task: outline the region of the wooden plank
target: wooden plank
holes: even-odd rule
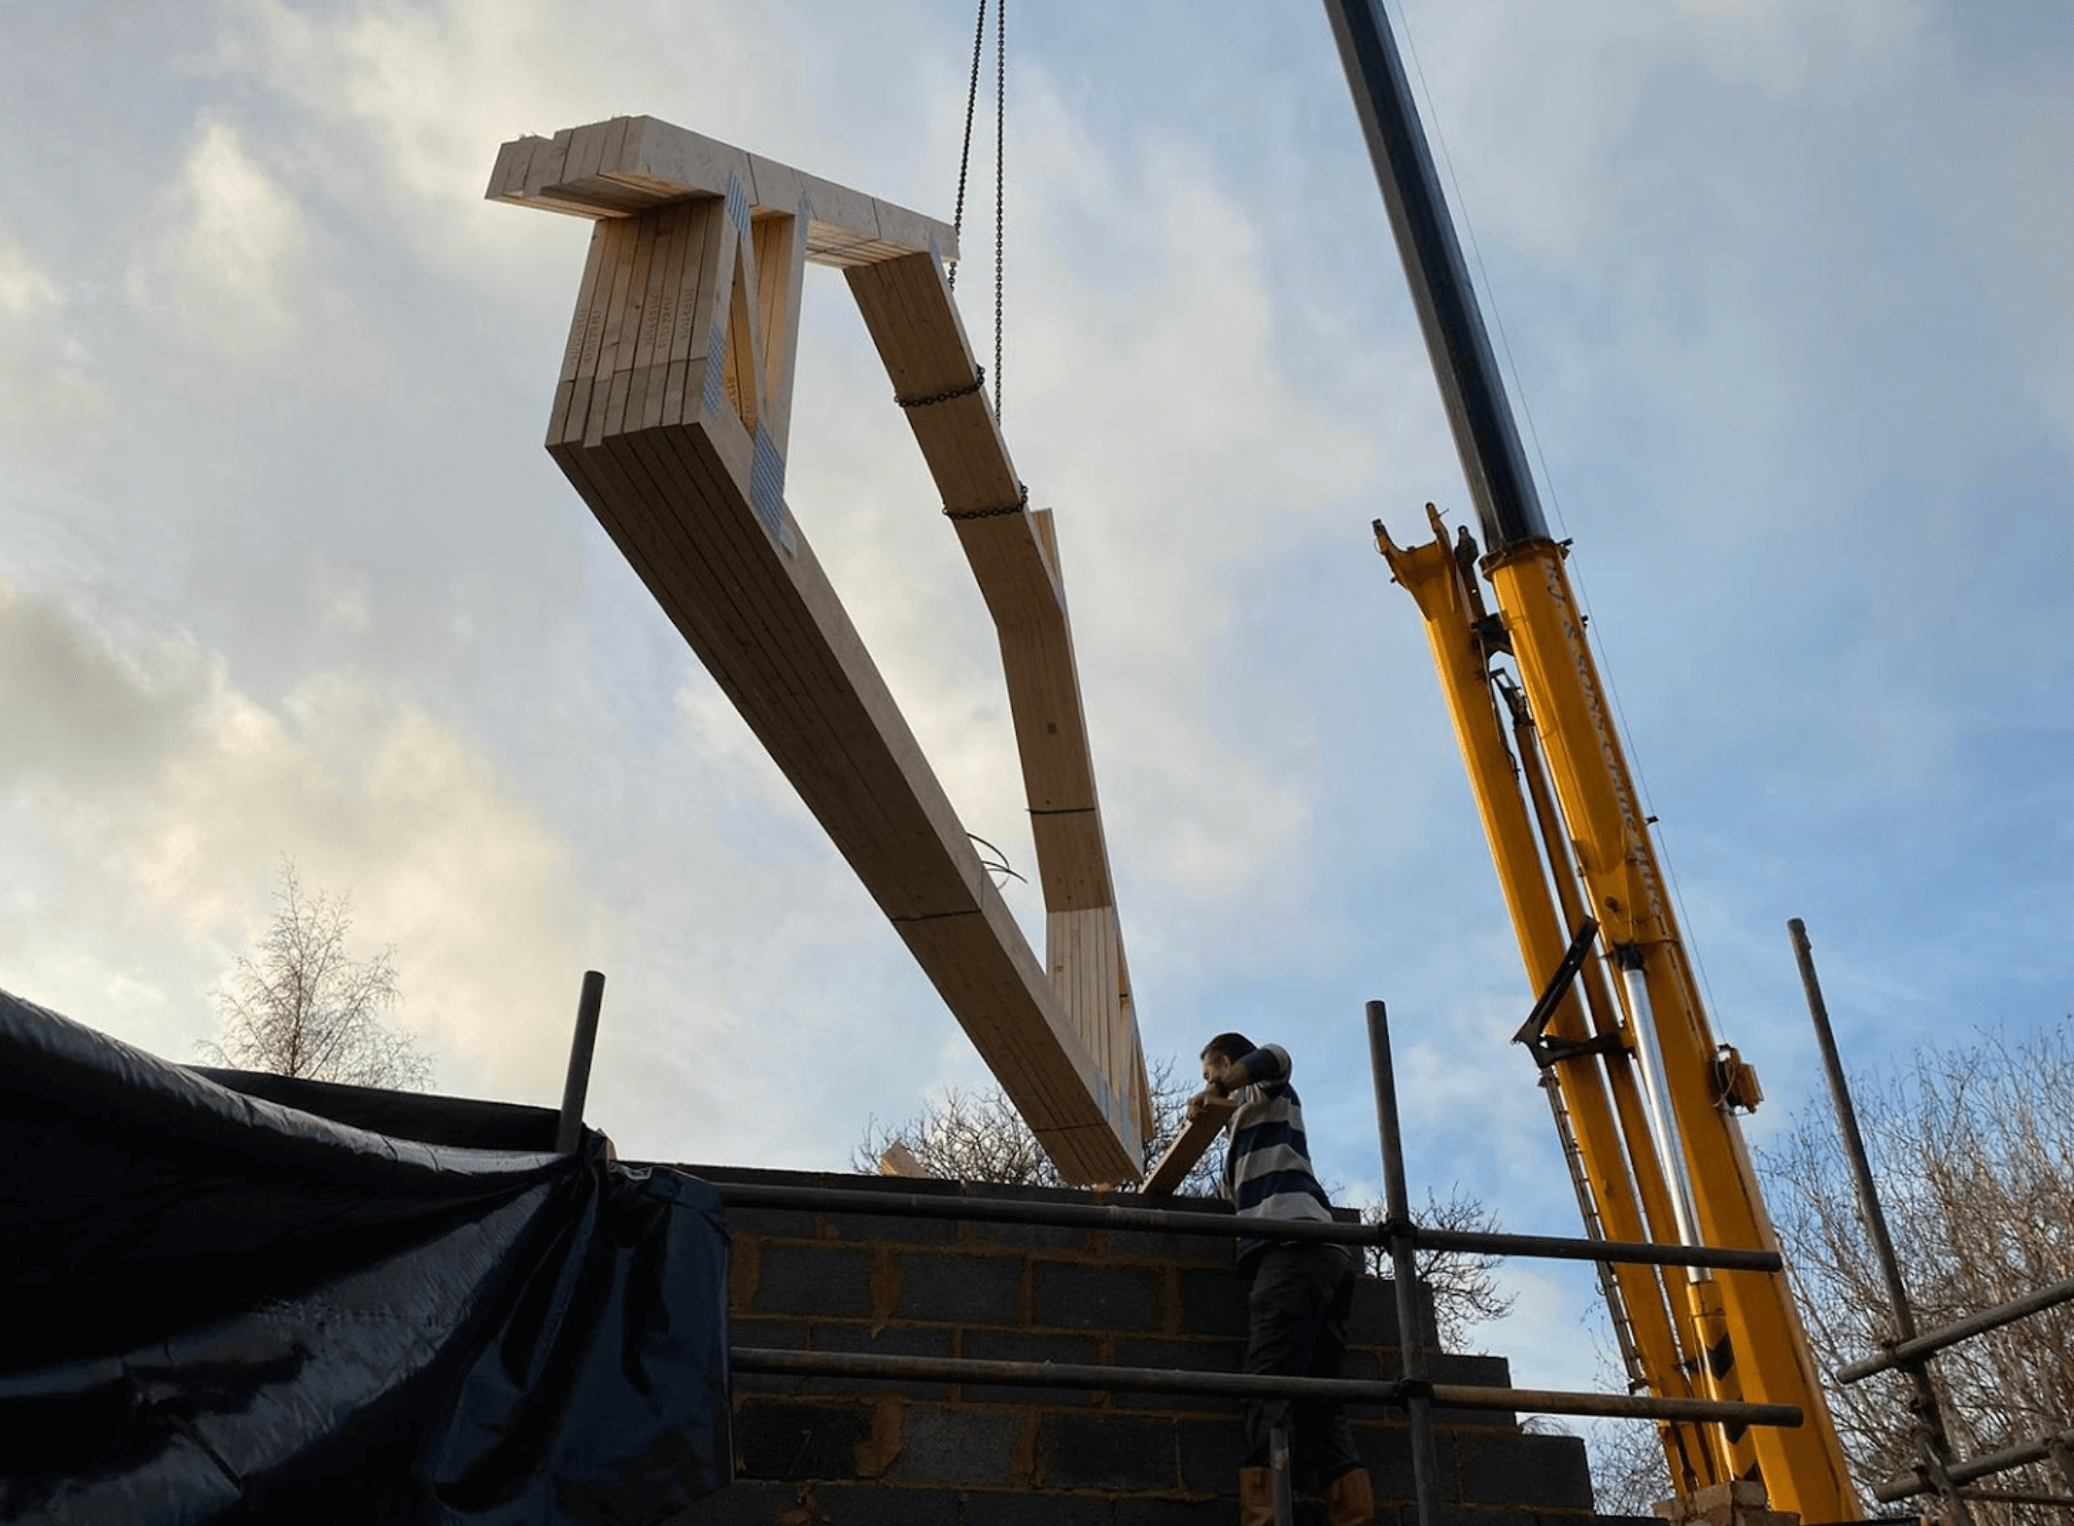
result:
[[[665,501],[671,490],[704,502],[726,492],[709,461],[690,460],[684,437],[665,430],[630,444],[672,486],[650,492],[650,531],[667,537],[676,561],[643,574],[711,670],[737,675],[738,707],[889,916],[943,914],[969,908],[983,872],[940,790],[933,811],[901,796],[899,769],[888,766],[886,728],[863,695],[877,690],[894,716],[898,713],[852,631],[824,643],[804,599],[786,598],[772,571],[766,530],[739,513],[729,522],[674,513]],[[890,752],[920,758],[912,737],[894,738]],[[818,567],[809,566],[801,581],[819,581]]]
[[[882,350],[891,377],[902,392],[932,393],[970,383],[976,371],[972,349],[937,259],[925,251],[846,272],[846,278],[873,328],[875,342],[885,338]],[[883,311],[883,335],[874,320]]]
[[[763,526],[740,512],[724,523],[685,518],[671,524],[709,559],[700,574],[714,581],[709,596],[736,610],[736,619],[697,643],[708,665],[759,666],[768,679],[744,714],[891,916],[940,913],[972,905],[971,890],[984,876],[947,799],[935,785],[917,797],[886,764],[887,751],[924,769],[919,749],[803,539],[789,556],[777,554]],[[674,449],[686,488],[706,498],[741,492],[711,457],[683,465],[689,435],[661,432],[647,449]],[[876,854],[860,854],[846,826],[878,823]],[[818,730],[774,733],[767,720],[800,711]],[[658,596],[675,603],[671,589],[658,587]]]
[[[662,197],[681,195],[687,192],[727,195],[731,178],[747,187],[753,178],[749,155],[739,148],[644,115],[628,119],[619,156],[600,167],[603,174],[620,182],[654,186]]]
[[[790,417],[806,251],[805,234],[807,215],[803,202],[795,216],[761,216],[753,223],[760,285],[758,296],[765,353],[766,428],[781,457],[788,449]]]
[[[1123,989],[1125,1007],[1130,1029],[1131,1051],[1126,1073],[1138,1086],[1138,1102],[1141,1136],[1150,1141],[1156,1126],[1154,1103],[1144,1056],[1142,1032],[1136,1021],[1134,1004],[1130,994],[1130,980],[1127,961],[1123,949],[1119,947],[1120,983]]]
[[[725,633],[708,633],[703,640],[697,639],[699,634],[684,617],[684,610],[667,597],[668,589],[661,585],[667,581],[651,571],[644,574],[679,624],[681,629],[685,629],[688,639],[695,639],[695,645],[705,646],[714,640],[726,639]],[[638,523],[613,522],[607,521],[607,527],[639,567],[642,553],[629,543],[643,533],[644,527]],[[813,687],[810,679],[801,679],[798,675],[786,676],[781,675],[773,684],[773,692],[786,691],[797,693]],[[871,797],[871,786],[860,785],[857,793],[868,803]],[[706,565],[702,566],[700,575],[710,575],[714,566],[719,565],[709,557]],[[976,861],[969,871],[968,877],[974,880],[978,878]],[[897,906],[888,906],[889,912],[904,909]],[[772,617],[765,612],[759,617],[767,621]],[[738,699],[738,703],[744,702],[743,695],[730,695]],[[646,489],[645,494],[650,497],[654,496],[652,489]],[[647,539],[652,542],[655,538],[651,532]],[[755,532],[760,538],[763,534],[760,528]],[[631,470],[626,470],[623,475],[632,476]],[[648,555],[658,554],[651,548]],[[702,655],[708,655],[710,660],[710,652],[702,652]],[[708,545],[705,549],[709,553],[712,548]],[[643,482],[647,480],[644,469]],[[645,529],[652,531],[652,525]],[[698,560],[695,554],[691,559]],[[709,661],[709,665],[718,666]],[[571,464],[565,461],[565,466]]]
[[[885,892],[889,876],[877,845],[898,835],[901,826],[880,809],[881,795],[846,754],[815,729],[821,718],[809,710],[795,717],[785,708],[788,700],[800,704],[801,683],[764,661],[760,643],[745,641],[728,620],[732,590],[718,584],[718,572],[664,540],[660,557],[653,555],[639,564],[660,601],[755,733],[789,775],[797,778],[801,757],[814,758],[817,780],[802,791],[828,828],[833,845],[852,864],[889,917],[922,909],[936,913],[969,905],[969,886],[955,864],[938,876],[919,874],[910,866],[895,895]],[[606,524],[630,559],[640,554],[640,534],[655,535],[655,525],[623,522]],[[587,459],[577,465],[599,474],[616,442],[600,451],[577,453]],[[633,479],[636,474],[621,461],[619,476]],[[657,570],[674,577],[674,586],[665,586]]]
[[[510,145],[517,151],[507,165],[506,179],[497,194],[504,197],[518,197],[523,195],[528,172],[536,152],[546,151],[552,140],[527,134]]]
[[[1133,1076],[1130,1068],[1134,1057],[1140,1053],[1134,1009],[1128,1000],[1123,972],[1123,953],[1120,924],[1113,901],[1103,908],[1106,920],[1107,935],[1100,949],[1101,962],[1095,977],[1105,988],[1104,1019],[1107,1027],[1104,1060],[1107,1073],[1118,1078],[1142,1076],[1142,1069]],[[1134,1105],[1137,1099],[1134,1091],[1129,1100]]]
[[[1034,533],[1034,515],[1001,514],[988,517],[953,519],[953,527],[996,625],[1002,629],[1044,622],[1058,623],[1064,619],[1065,603],[1054,560],[1047,555],[1040,536]]]
[[[687,421],[687,398],[692,387],[702,387],[706,334],[697,328],[701,312],[698,283],[707,267],[707,243],[725,236],[723,203],[709,199],[692,203],[686,214],[687,235],[673,300],[669,344],[664,360],[667,367],[664,402],[657,424],[675,424]]]
[[[1136,1177],[1144,1120],[1142,1077],[1125,1074],[1140,1053],[1119,980],[1121,947],[1112,906],[1072,906],[1067,963],[1056,984],[1024,940],[806,540],[775,490],[783,466],[768,424],[789,392],[801,269],[810,250],[799,205],[765,235],[750,220],[743,173],[705,139],[687,143],[668,125],[632,118],[535,141],[524,157],[532,205],[598,154],[599,176],[639,190],[654,180],[680,191],[669,203],[601,225],[592,242],[557,380],[548,441],[557,462],[874,896],[1068,1180],[1114,1182]],[[1054,555],[1020,511],[1006,533],[979,537],[980,561],[1024,632],[1045,630],[1043,670],[1071,663]],[[983,399],[974,399],[985,427],[960,426],[965,482],[1013,479]],[[933,259],[923,281],[910,266],[891,289],[901,304],[947,303]],[[964,340],[954,316],[928,329],[910,364],[941,365],[926,343]],[[725,168],[735,199],[682,194],[683,182],[716,180]],[[500,153],[501,183],[510,186],[522,151]],[[767,422],[761,447],[749,425]]]
[[[705,202],[705,231],[700,267],[688,277],[689,305],[687,317],[693,351],[704,358],[706,368],[725,363],[726,325],[741,240],[731,222],[724,200]],[[687,375],[682,422],[695,422],[705,404],[706,378],[704,372]]]
[[[1043,895],[1048,911],[1067,911],[1114,904],[1115,899],[1099,811],[1091,807],[1074,810],[1031,812],[1031,827]]]
[[[1114,927],[1114,893],[1104,840],[1053,524],[1028,512],[974,514],[1016,504],[1022,491],[984,391],[968,390],[976,371],[968,340],[937,261],[913,256],[846,273],[898,398],[934,400],[905,411],[996,625],[1047,907],[1047,961],[1055,987],[1080,1021],[1082,1034],[1113,1081],[1143,1063],[1119,940],[1105,941],[1095,930]]]
[[[612,126],[609,122],[598,122],[581,126],[573,130],[570,148],[566,159],[563,184],[581,184],[599,176]]]
[[[601,271],[608,267],[609,225],[601,224],[594,227],[550,414],[547,442],[551,447],[559,441],[567,427],[575,391],[575,381],[587,336],[594,319]]]
[[[762,305],[754,242],[746,206],[737,222],[731,216],[730,225],[737,240],[737,271],[725,309],[728,337],[724,375],[728,394],[743,424],[752,435],[764,421],[763,389],[766,381],[760,323]]]
[[[684,279],[684,268],[693,243],[704,244],[698,227],[704,220],[696,203],[676,203],[657,214],[662,225],[657,260],[651,272],[652,288],[643,317],[643,330],[636,357],[637,384],[629,400],[629,422],[636,428],[652,428],[662,424],[669,391],[669,367]]]
[[[934,231],[931,220],[920,214],[881,199],[874,199],[874,208],[881,244],[902,249],[930,250]],[[947,251],[939,244],[933,251],[940,258],[956,258],[955,250]]]
[[[970,387],[978,369],[938,264],[922,254],[849,271],[845,273],[899,398],[935,397]],[[1021,484],[983,389],[906,413],[947,511],[994,508],[1017,502]]]
[[[852,853],[850,859],[987,1061],[1070,1179],[1114,1181],[1136,1173],[1118,1170],[1118,1136],[1109,1112],[1089,1113],[1089,1100],[1101,1098],[1101,1078],[1017,929],[984,875],[904,726],[900,774],[925,778],[941,808],[923,829],[910,809],[868,856]],[[882,769],[863,794],[828,803],[830,742],[809,740],[805,759],[774,755],[841,847],[846,822],[854,829],[867,809],[892,802],[897,789]],[[961,859],[968,874],[958,889],[979,899],[984,917],[949,913],[942,900],[905,916],[896,894],[911,893],[923,883],[924,856]],[[839,728],[832,750],[853,753],[858,743],[853,729]],[[1126,1150],[1136,1150],[1137,1130],[1133,1126]],[[860,644],[853,655],[867,663]]]
[[[507,184],[513,177],[513,165],[521,156],[530,157],[530,143],[528,139],[521,138],[507,141],[500,146],[485,192],[485,199],[500,200]]]
[[[915,279],[929,262],[902,261],[849,273],[849,280],[900,396],[931,396],[970,381],[972,361],[933,266],[928,267],[926,284]],[[1015,503],[1020,488],[982,393],[908,410],[908,419],[951,513]],[[1017,626],[1063,613],[1063,598],[1056,574],[1056,558],[1040,540],[1028,515],[1007,514],[957,521],[957,532],[998,627]],[[940,312],[933,325],[924,323],[917,304],[934,299]],[[928,335],[934,358],[917,360],[917,336]],[[1061,631],[1056,639],[1061,661],[1070,662],[1070,644]],[[992,460],[985,470],[973,463],[982,456]]]
[[[572,379],[572,396],[561,434],[550,438],[550,444],[581,441],[588,431],[593,404],[598,401],[596,378],[609,331],[617,333],[614,312],[615,292],[623,300],[623,284],[630,276],[632,259],[640,234],[636,224],[621,221],[601,225],[594,233],[593,242],[601,257],[593,293],[584,313],[583,335]]]
[[[573,133],[573,129],[563,129],[536,147],[530,160],[520,192],[521,196],[537,196],[550,184],[557,183],[562,179],[569,143]]]
[[[1170,1194],[1177,1188],[1218,1137],[1237,1105],[1228,1098],[1205,1098],[1201,1111],[1170,1144],[1140,1184],[1140,1194]]]
[[[1068,1180],[1112,1183],[1133,1180],[1143,1168],[1130,1165],[1140,1147],[1137,1125],[1071,1025],[991,885],[980,914],[901,921],[894,924],[953,1011],[979,1013],[984,1020],[964,1024],[980,1054]]]
[[[627,424],[636,430],[661,425],[668,388],[669,359],[688,248],[694,240],[693,226],[698,220],[697,203],[679,202],[665,208],[657,215],[661,226],[635,361],[636,381],[629,398]]]
[[[635,219],[615,229],[610,251],[613,259],[610,286],[603,286],[605,301],[600,313],[600,343],[594,352],[587,345],[577,379],[579,392],[587,380],[590,385],[590,403],[584,413],[582,440],[593,447],[602,441],[607,425],[611,379],[617,369],[617,351],[627,336],[629,300],[633,277],[646,224]]]
[[[608,122],[567,130],[551,139],[526,137],[506,146],[518,149],[511,171],[499,182],[494,179],[486,199],[505,200],[588,218],[624,216],[638,205],[635,195],[600,178],[596,172],[615,125]]]
[[[624,430],[643,341],[652,343],[653,304],[656,298],[657,254],[669,214],[666,209],[637,220],[638,238],[622,304],[616,337],[609,349],[611,388],[602,427],[605,433],[618,434]]]
[[[748,154],[751,167],[751,193],[755,207],[782,210],[798,208],[804,197],[802,173],[791,167],[752,152]]]
[[[1096,803],[1093,767],[1068,629],[1062,617],[1047,625],[1021,625],[1003,629],[998,636],[1006,682],[1030,807],[1034,811],[1093,809]]]
[[[650,475],[651,463],[666,452],[661,441],[650,441],[645,457],[634,443],[617,438],[566,465],[603,480],[605,496],[577,484],[642,577],[812,809],[888,915],[949,913],[969,907],[977,869],[946,862],[934,874],[912,862],[890,893],[882,843],[915,835],[917,823],[889,812],[886,780],[863,771],[838,739],[857,728],[830,713],[828,676],[810,671],[796,660],[797,632],[783,646],[765,637],[786,612],[758,604],[747,590],[753,581],[738,564],[739,551],[714,535],[692,536],[672,517],[667,494],[683,496],[682,461]]]
[[[1080,909],[1048,912],[1046,923],[1047,962],[1053,986],[1074,1019],[1077,1031],[1111,1077],[1120,1075],[1121,1056],[1116,1053],[1121,1001],[1118,973],[1119,932],[1114,905],[1102,904]]]
[[[748,153],[733,146],[647,116],[617,118],[564,130],[553,139],[523,138],[502,145],[486,197],[589,218],[625,217],[686,196],[726,196],[730,175],[741,183],[753,214],[795,215],[803,197],[813,205],[807,229],[806,257],[813,262],[848,268],[937,250],[946,260],[957,257],[957,235],[950,225]]]
[[[875,245],[881,242],[877,202],[867,194],[804,172],[799,172],[798,196],[811,203],[814,223],[821,231],[820,238],[825,241],[840,239],[863,245]],[[926,243],[916,247],[926,250]]]
[[[909,1178],[926,1178],[929,1174],[902,1141],[896,1139],[887,1145],[878,1158],[877,1166],[879,1175]]]

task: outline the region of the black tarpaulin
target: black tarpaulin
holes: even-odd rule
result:
[[[574,1158],[551,1154],[551,1112],[175,1066],[0,991],[0,1520],[111,1522],[389,1521],[411,1523],[662,1522],[731,1477],[727,1384],[727,1240],[717,1191],[683,1172],[613,1163],[594,1133]]]

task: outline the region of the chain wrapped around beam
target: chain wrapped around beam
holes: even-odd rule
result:
[[[1028,485],[1018,483],[1020,490],[1018,500],[1014,503],[1000,506],[965,509],[943,508],[945,517],[955,522],[959,522],[1009,516],[1026,512],[1029,494]]]
[[[902,398],[896,394],[894,399],[897,405],[905,410],[918,409],[952,401],[978,393],[984,385],[986,373],[984,366],[976,366],[974,377],[970,383],[917,398]]]

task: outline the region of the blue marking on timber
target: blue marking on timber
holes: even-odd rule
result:
[[[785,463],[767,429],[759,425],[755,435],[750,490],[751,506],[757,517],[780,547],[788,553],[796,551],[797,539],[789,523],[782,494],[785,470]]]
[[[703,406],[706,412],[717,416],[721,412],[725,399],[724,377],[726,336],[723,324],[716,322],[709,336],[706,371],[703,387]]]

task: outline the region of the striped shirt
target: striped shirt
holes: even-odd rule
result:
[[[1292,1065],[1285,1049],[1271,1043],[1240,1060],[1252,1082],[1229,1094],[1239,1106],[1227,1123],[1228,1142],[1220,1190],[1240,1217],[1330,1221],[1330,1201],[1312,1170],[1298,1095],[1288,1081]],[[1238,1257],[1242,1262],[1272,1243],[1289,1243],[1243,1238],[1238,1241]]]

